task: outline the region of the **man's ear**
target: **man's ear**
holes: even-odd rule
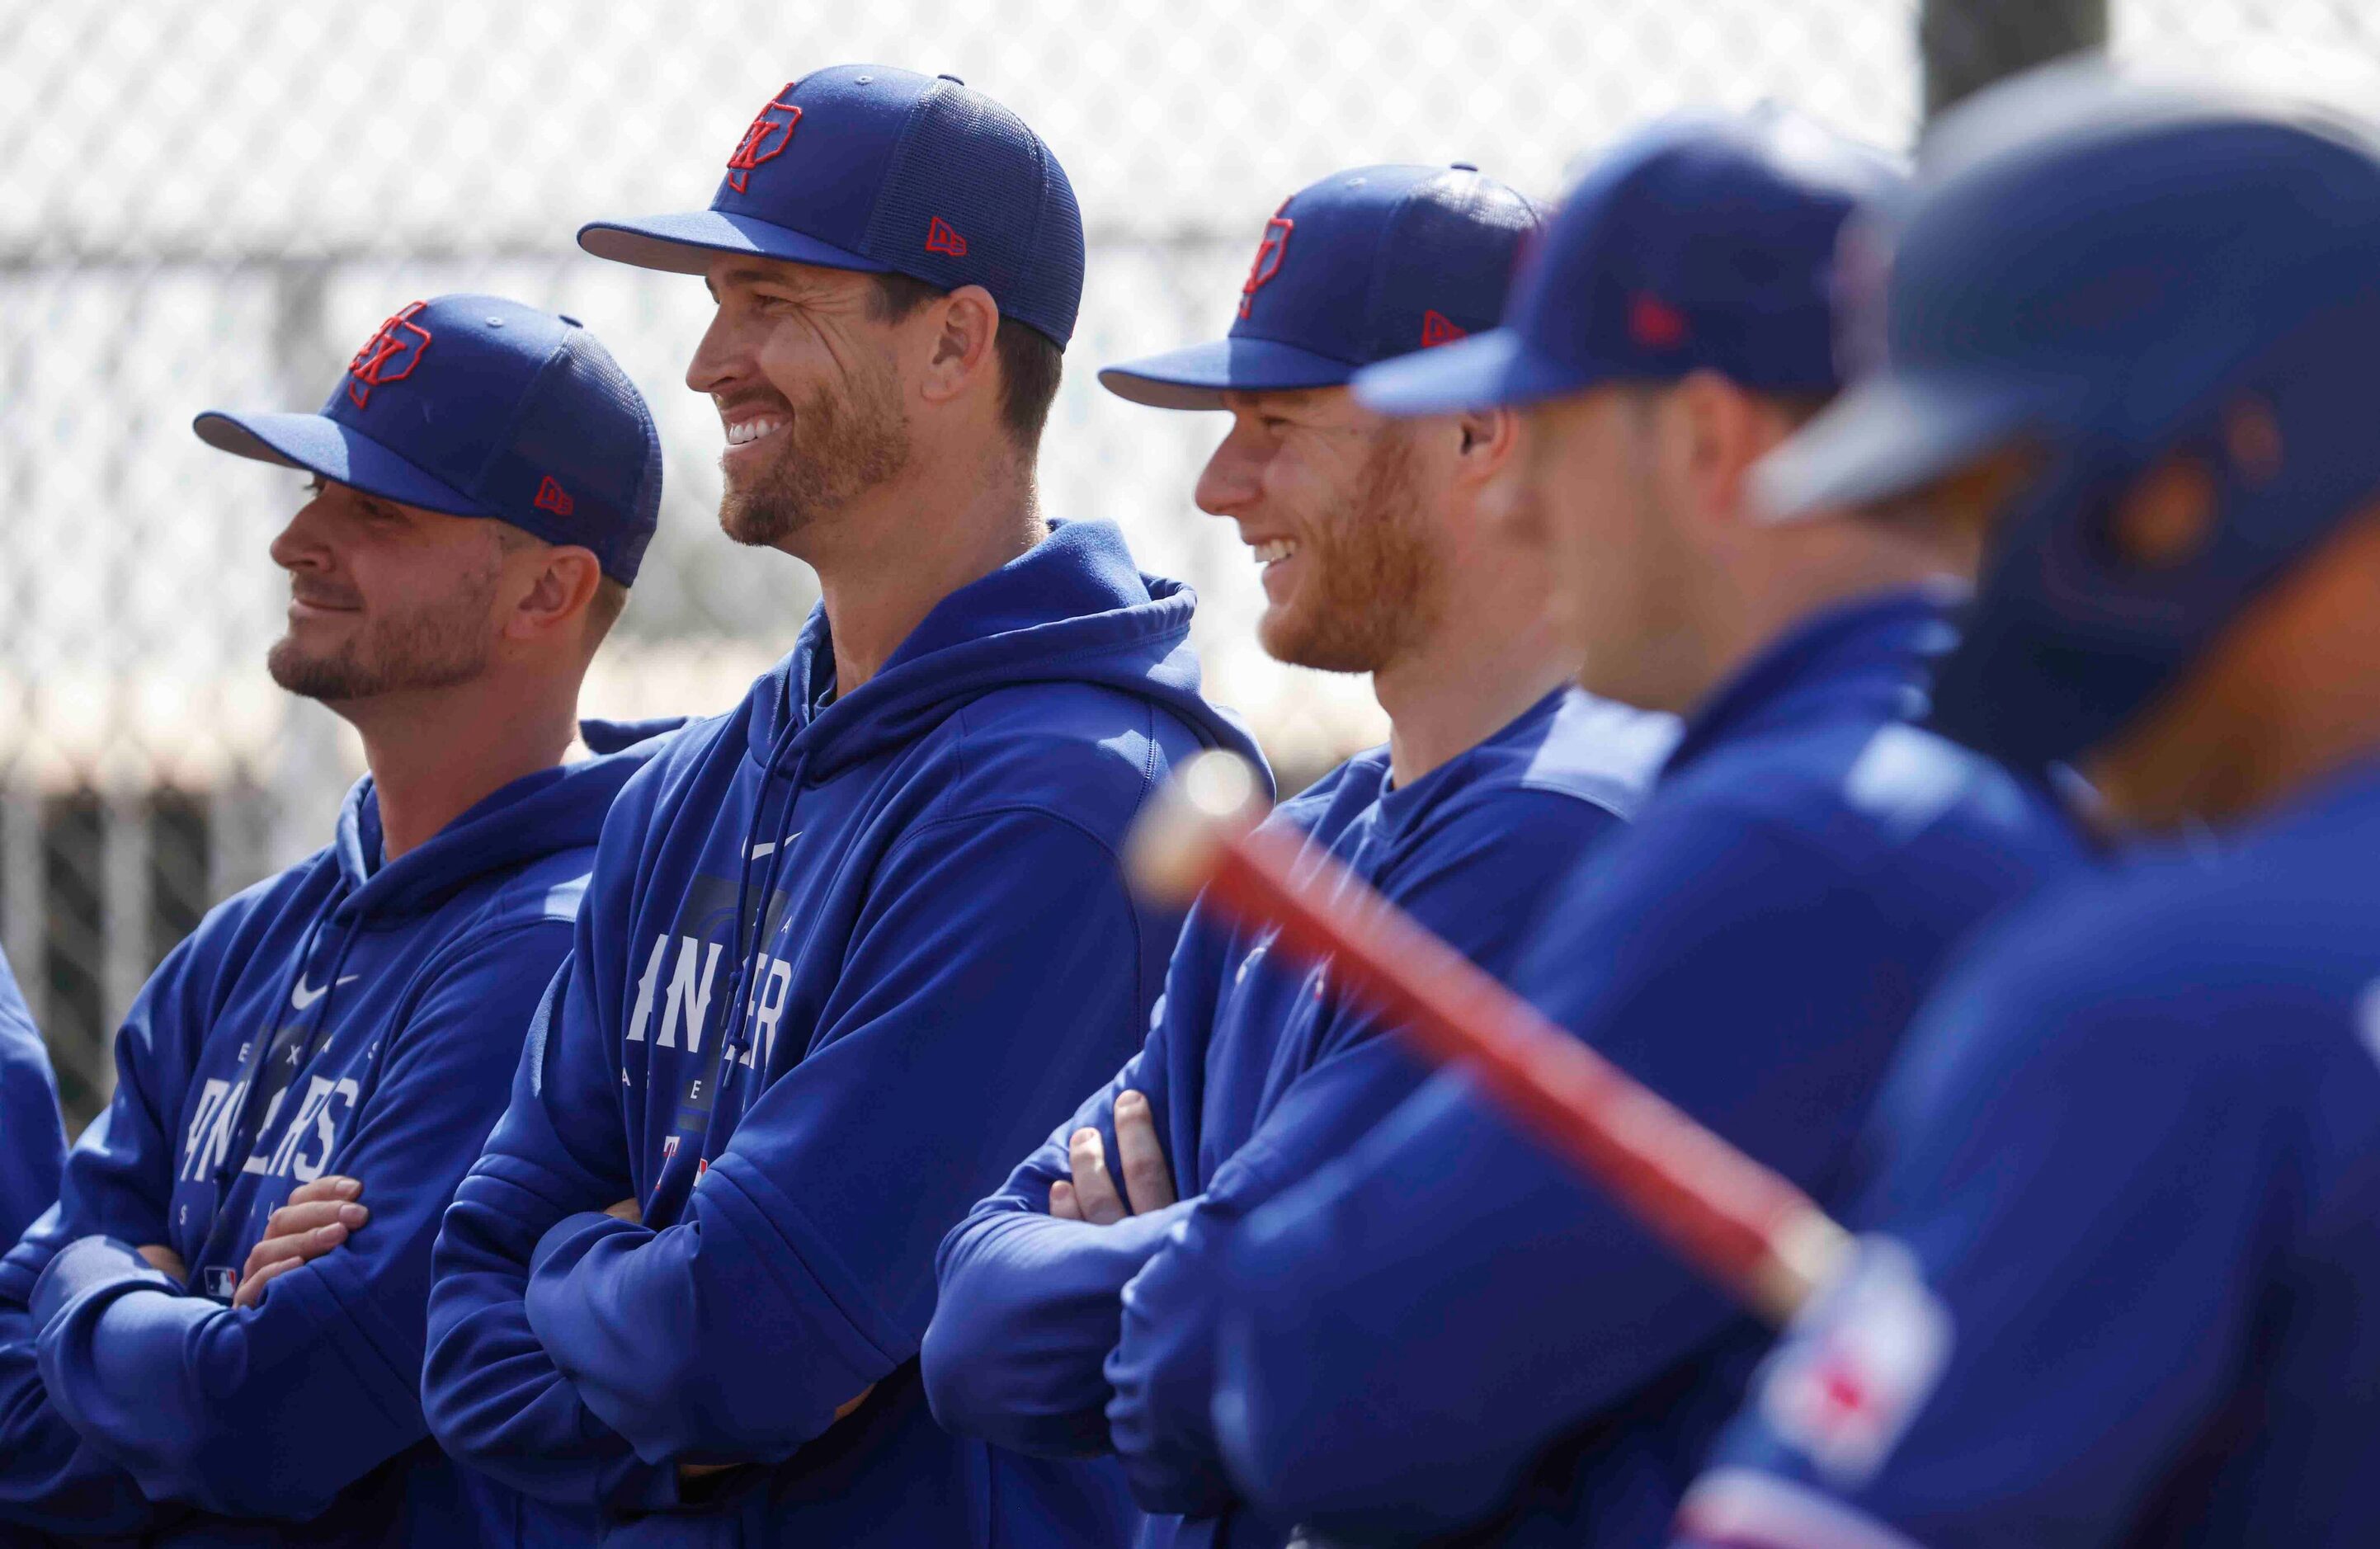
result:
[[[1460,413],[1450,417],[1457,438],[1456,478],[1476,489],[1484,489],[1512,466],[1520,445],[1521,423],[1518,415],[1509,408],[1491,408]]]
[[[990,379],[990,366],[1001,316],[997,304],[984,286],[969,284],[953,291],[925,310],[933,331],[926,343],[927,355],[919,392],[929,404],[951,402]]]
[[[1749,474],[1754,464],[1784,436],[1788,429],[1782,418],[1720,373],[1699,369],[1680,380],[1668,395],[1669,423],[1664,451],[1686,482],[1700,511],[1719,521],[1732,523],[1747,511]]]
[[[528,586],[504,622],[503,635],[505,639],[530,642],[552,637],[558,632],[567,630],[586,613],[601,582],[601,563],[591,551],[577,545],[549,545],[523,551],[525,557],[539,562]]]

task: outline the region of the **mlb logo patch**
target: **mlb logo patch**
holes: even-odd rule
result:
[[[208,1266],[203,1275],[203,1293],[211,1299],[226,1303],[232,1301],[237,1291],[237,1278],[236,1271],[227,1266]]]
[[[1885,1238],[1864,1239],[1851,1272],[1800,1316],[1760,1382],[1759,1412],[1779,1438],[1806,1456],[1838,1487],[1852,1487],[1871,1476],[1908,1428],[1935,1386],[1954,1342],[1949,1313],[1925,1283],[1914,1256],[1900,1243]]]
[[[665,1138],[662,1155],[663,1161],[666,1162],[674,1156],[679,1149],[680,1136],[674,1133]]]

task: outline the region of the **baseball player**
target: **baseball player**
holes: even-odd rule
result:
[[[0,1241],[11,1242],[56,1199],[66,1146],[55,1081],[42,1037],[26,1006],[6,956],[0,954]]]
[[[1227,408],[1232,423],[1196,487],[1199,506],[1233,521],[1265,571],[1261,639],[1279,659],[1324,670],[1368,672],[1392,725],[1390,744],[1343,763],[1269,820],[1340,861],[1493,969],[1509,970],[1525,926],[1578,859],[1618,828],[1675,732],[1673,721],[1563,692],[1572,662],[1548,617],[1543,561],[1487,519],[1488,493],[1516,462],[1518,417],[1498,409],[1405,424],[1357,405],[1345,384],[1359,368],[1492,327],[1536,211],[1523,198],[1469,167],[1372,166],[1336,175],[1293,195],[1267,224],[1229,338],[1105,369],[1101,380],[1120,396],[1169,408]],[[940,1260],[941,1300],[924,1348],[927,1386],[943,1423],[1022,1449],[1055,1455],[1116,1453],[1150,1519],[1142,1542],[1281,1545],[1288,1527],[1246,1510],[1224,1476],[1210,1422],[1212,1248],[1252,1206],[1360,1136],[1421,1082],[1423,1070],[1307,963],[1274,956],[1275,934],[1195,912],[1173,955],[1160,1009],[1142,1050],[947,1239]]]
[[[2380,140],[2370,125],[2270,95],[2065,67],[1995,88],[1938,127],[1914,199],[1890,225],[1885,369],[1762,470],[1775,507],[1791,516],[1844,503],[1920,505],[1989,535],[1967,638],[1939,675],[1938,724],[2016,760],[2076,760],[2141,845],[2129,865],[2045,900],[1997,932],[1930,1005],[1876,1113],[1871,1177],[1849,1219],[1872,1236],[1858,1270],[1798,1321],[1683,1509],[1684,1535],[1707,1545],[2370,1545],[2380,1531],[2380,946],[2371,857],[2380,839],[2380,714],[2370,621],[2380,601],[2380,456],[2366,391],[2380,338]]]
[[[328,707],[360,732],[370,773],[349,793],[327,847],[213,909],[149,979],[117,1036],[115,1095],[70,1155],[61,1198],[0,1262],[0,1530],[171,1543],[438,1544],[552,1542],[572,1524],[447,1459],[430,1439],[418,1398],[431,1250],[439,1218],[505,1101],[538,993],[564,958],[604,815],[649,746],[565,765],[582,674],[621,607],[655,525],[661,474],[658,440],[641,398],[593,337],[574,321],[492,296],[461,295],[405,307],[366,341],[320,414],[204,413],[194,428],[211,446],[312,473],[310,494],[270,548],[291,581],[286,629],[268,657],[277,684]],[[636,734],[588,722],[583,733],[600,754]]]
[[[1034,492],[1037,448],[1079,300],[1084,237],[1070,187],[1051,151],[1010,111],[953,79],[855,65],[816,71],[771,98],[736,145],[709,211],[587,226],[579,240],[596,255],[702,276],[717,307],[686,375],[722,414],[726,534],[808,562],[824,595],[791,650],[729,714],[688,729],[627,794],[607,827],[570,971],[552,986],[511,1107],[450,1212],[440,1251],[425,1397],[440,1437],[459,1455],[548,1499],[589,1501],[658,1542],[1002,1545],[1114,1541],[1130,1511],[1114,1470],[1026,1458],[940,1429],[917,1369],[941,1237],[1139,1043],[1178,923],[1130,900],[1116,854],[1137,807],[1173,761],[1207,746],[1255,748],[1198,695],[1188,587],[1140,574],[1112,525],[1044,521]]]
[[[1839,385],[1828,304],[1837,238],[1855,203],[1894,181],[1881,163],[1803,120],[1772,114],[1675,119],[1634,138],[1590,169],[1554,217],[1499,331],[1358,374],[1357,397],[1397,414],[1525,405],[1526,503],[1542,531],[1585,687],[1689,718],[1636,821],[1588,864],[1546,914],[1515,986],[1634,1077],[1803,1188],[1827,1194],[1919,994],[1965,933],[2070,863],[2072,839],[2043,798],[1996,767],[1907,723],[1943,632],[1937,580],[1960,563],[1949,536],[1912,524],[1756,525],[1746,499],[1750,466]],[[1459,1072],[1435,1078],[1343,1156],[1253,1214],[1225,1247],[1214,1407],[1224,1459],[1258,1506],[1323,1539],[1394,1543],[1465,1531],[1481,1542],[1642,1543],[1658,1537],[1712,1430],[1733,1406],[1763,1342],[1761,1330],[1614,1204],[1505,1123]]]

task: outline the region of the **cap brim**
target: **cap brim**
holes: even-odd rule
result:
[[[2046,385],[1979,379],[1885,374],[1855,385],[1755,466],[1753,496],[1766,521],[1780,524],[1905,495],[2005,444],[2022,429],[2054,408],[2060,396]]]
[[[1344,385],[1358,370],[1355,365],[1296,346],[1257,338],[1227,338],[1100,369],[1098,380],[1111,392],[1134,403],[1175,409],[1218,409],[1226,392],[1287,391]]]
[[[705,272],[715,254],[747,254],[810,265],[875,273],[891,272],[891,266],[794,230],[744,215],[707,210],[613,222],[593,222],[580,228],[577,237],[581,248],[596,257],[647,269],[698,274]]]
[[[358,430],[318,414],[240,414],[209,411],[197,416],[192,429],[205,443],[236,455],[301,469],[386,500],[449,514],[487,517],[500,514],[483,502],[469,498]]]
[[[1500,328],[1366,367],[1354,377],[1353,386],[1358,401],[1380,413],[1395,417],[1418,417],[1535,403],[1580,392],[1602,380],[1594,372],[1553,362],[1529,350],[1514,330]]]

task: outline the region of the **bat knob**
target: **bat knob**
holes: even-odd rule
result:
[[[1183,764],[1144,807],[1129,836],[1123,860],[1134,889],[1153,901],[1179,905],[1188,903],[1211,879],[1227,848],[1260,823],[1269,807],[1265,787],[1253,765],[1235,754],[1218,750],[1200,753]]]

